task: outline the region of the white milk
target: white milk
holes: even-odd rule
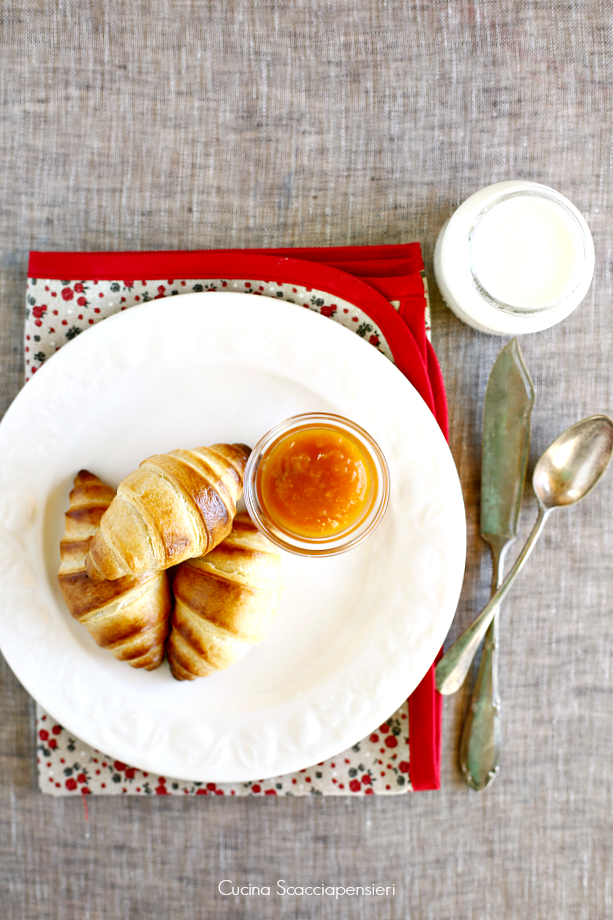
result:
[[[477,225],[471,243],[471,252],[473,272],[480,283],[493,298],[520,309],[538,310],[558,301],[575,288],[580,279],[584,260],[583,234],[579,225],[569,212],[554,201],[532,195],[521,195],[500,201],[484,215]]]
[[[434,251],[435,276],[440,291],[449,308],[462,320],[480,331],[514,335],[546,329],[568,316],[584,298],[590,286],[594,269],[594,246],[587,223],[571,202],[556,191],[540,184],[518,180],[498,183],[474,193],[455,211],[440,232]]]

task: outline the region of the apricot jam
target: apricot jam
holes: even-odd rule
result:
[[[371,458],[353,438],[344,431],[323,425],[298,429],[283,436],[273,443],[262,459],[257,474],[256,490],[261,507],[276,525],[287,532],[309,538],[328,537],[348,530],[357,525],[371,509],[377,490],[377,474]]]

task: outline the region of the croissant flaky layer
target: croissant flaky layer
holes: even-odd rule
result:
[[[241,444],[218,444],[189,450],[178,450],[148,458],[119,485],[117,493],[101,520],[99,532],[92,538],[86,571],[93,578],[117,579],[125,575],[165,569],[189,559],[207,554],[229,534],[236,511],[236,504],[242,493],[244,470],[251,449]]]
[[[228,667],[243,658],[250,648],[264,639],[273,621],[282,591],[281,554],[257,529],[245,512],[236,515],[232,530],[228,537],[204,557],[194,558],[179,565],[174,575],[172,586],[175,601],[167,650],[168,659],[173,676],[179,680],[191,680]]]
[[[65,533],[60,545],[61,564],[58,574],[58,581],[67,605],[73,617],[86,626],[98,645],[111,651],[116,658],[127,661],[131,666],[151,670],[159,666],[164,658],[172,601],[167,573],[163,571],[125,576],[112,581],[91,579],[86,572],[86,560],[91,542],[98,529],[102,518],[114,499],[115,492],[92,473],[82,470],[76,476],[66,517]]]

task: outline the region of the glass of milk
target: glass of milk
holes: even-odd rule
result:
[[[435,278],[445,302],[458,317],[478,330],[490,333],[514,335],[548,329],[570,314],[584,298],[591,283],[594,269],[594,248],[591,233],[583,217],[567,198],[547,186],[525,181],[509,181],[492,185],[472,195],[457,210],[443,227],[436,244],[434,256]]]

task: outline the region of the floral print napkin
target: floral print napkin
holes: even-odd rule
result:
[[[40,791],[50,795],[124,794],[147,795],[359,795],[404,793],[412,789],[409,732],[409,706],[408,701],[365,739],[327,761],[292,774],[244,783],[216,783],[190,782],[148,773],[113,759],[76,738],[37,703],[37,759]],[[206,291],[237,291],[278,298],[317,312],[349,328],[394,362],[393,350],[381,329],[364,309],[325,290],[267,278],[225,278],[213,277],[75,280],[33,277],[27,278],[25,340],[26,379],[30,378],[48,357],[60,349],[62,345],[106,317],[140,303],[186,293]],[[429,333],[429,313],[424,276],[419,273],[423,301],[422,320]],[[388,297],[388,302],[396,312],[401,303]]]

